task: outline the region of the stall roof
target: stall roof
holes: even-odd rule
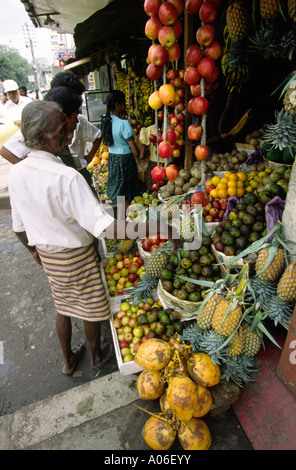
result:
[[[64,33],[74,34],[75,25],[84,21],[96,12],[106,7],[110,3],[114,0],[20,0],[23,4],[34,26],[39,27],[43,27],[55,30]]]

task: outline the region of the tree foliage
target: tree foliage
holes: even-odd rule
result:
[[[26,86],[29,90],[31,87],[28,80],[28,76],[34,74],[33,66],[29,64],[27,60],[21,56],[17,50],[4,45],[0,45],[0,83],[7,79],[11,79],[17,82],[19,86]]]

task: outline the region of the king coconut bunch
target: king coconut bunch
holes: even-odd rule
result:
[[[221,376],[220,367],[214,364],[208,354],[202,353],[194,353],[191,346],[181,342],[181,337],[177,334],[167,342],[157,338],[148,339],[140,345],[135,357],[134,361],[144,369],[140,374],[137,381],[137,387],[140,399],[149,401],[159,399],[160,413],[151,413],[139,407],[137,407],[151,415],[142,429],[142,436],[148,446],[154,450],[166,450],[171,448],[177,438],[183,449],[188,450],[208,450],[212,442],[211,434],[208,426],[202,418],[210,411],[212,404],[211,388],[219,383]]]
[[[252,318],[244,308],[244,299],[249,276],[249,267],[246,263],[238,274],[228,274],[223,280],[219,280],[207,293],[196,314],[196,322],[184,329],[181,338],[184,342],[189,342],[196,353],[208,353],[214,364],[219,364],[221,371],[221,380],[227,382],[231,381],[240,387],[254,379],[252,375],[255,371],[255,357],[262,345],[262,335],[258,327],[256,329],[252,328]]]

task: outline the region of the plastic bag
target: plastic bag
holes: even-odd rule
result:
[[[266,204],[265,209],[266,226],[267,232],[268,233],[272,230],[278,221],[282,222],[282,217],[285,205],[285,201],[283,200],[278,196],[276,196],[270,201]],[[273,238],[274,238],[275,234],[272,234],[268,240],[269,244]]]

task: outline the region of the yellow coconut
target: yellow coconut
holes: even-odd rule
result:
[[[160,397],[159,403],[161,411],[164,412],[168,410],[170,408],[167,399],[167,388],[162,395]]]
[[[166,450],[170,448],[173,444],[176,436],[176,432],[170,424],[165,420],[158,418],[152,415],[145,424],[142,430],[141,434],[148,446],[154,450]]]
[[[175,414],[180,420],[185,422],[191,419],[196,408],[198,403],[198,391],[196,386],[194,382],[189,377],[185,376],[177,376],[170,380],[167,391],[167,400],[169,407]]]
[[[208,450],[212,444],[212,440],[211,435],[209,429],[207,425],[203,420],[195,418],[191,418],[187,423],[181,422],[180,426],[178,430],[178,435],[179,441],[184,450]]]
[[[134,359],[137,364],[147,370],[153,370],[157,371],[165,367],[168,363],[173,353],[172,347],[166,342],[160,339],[156,338],[151,338],[142,343],[139,348]]]
[[[165,383],[161,381],[163,374],[159,371],[154,371],[144,370],[139,376],[137,382],[137,388],[140,398],[146,400],[154,400],[160,397],[163,393],[165,389]]]
[[[205,387],[210,387],[216,385],[220,382],[221,374],[219,365],[213,363],[210,356],[206,353],[193,353],[187,362],[188,371],[190,376],[196,383]]]
[[[200,385],[196,384],[196,386],[198,389],[198,395],[199,397],[197,406],[194,411],[193,416],[195,418],[199,418],[206,415],[210,410],[212,405],[212,396],[209,390],[206,388]]]
[[[108,160],[109,154],[109,152],[107,151],[103,151],[105,152],[102,152],[101,156],[102,160]]]

